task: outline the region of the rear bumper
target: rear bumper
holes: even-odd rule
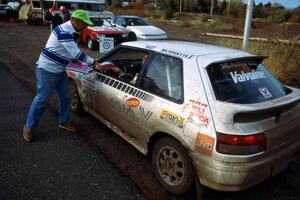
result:
[[[230,162],[230,158],[226,157],[226,158],[221,155],[218,155],[218,160],[202,155],[196,152],[190,152],[190,156],[193,158],[194,166],[197,172],[199,180],[203,185],[216,190],[225,191],[237,191],[245,189],[250,187],[260,182],[269,177],[273,176],[277,174],[286,168],[289,163],[298,155],[300,148],[300,138],[299,136],[290,140],[286,143],[270,151],[256,156],[259,158],[255,159],[251,158],[251,160],[241,162],[237,162],[235,158],[233,162]]]

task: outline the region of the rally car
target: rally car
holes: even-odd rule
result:
[[[263,63],[265,57],[252,55],[246,52],[203,44],[178,41],[137,41],[123,43],[107,54],[103,55],[99,60],[106,68],[100,71],[90,70],[83,72],[68,70],[72,100],[72,110],[77,111],[85,110],[100,120],[144,154],[150,154],[155,175],[165,189],[176,194],[182,194],[188,191],[193,183],[194,176],[203,185],[216,190],[227,191],[238,191],[252,186],[282,171],[298,155],[300,148],[300,90],[295,88],[282,85],[272,74]],[[118,66],[120,70],[111,70]]]
[[[120,29],[113,26],[107,19],[99,17],[92,17],[94,16],[90,17],[90,19],[95,24],[86,28],[85,28],[80,36],[79,41],[80,42],[86,45],[89,49],[94,50],[96,50],[99,46],[99,41],[98,37],[102,35],[106,37],[109,37],[114,38],[114,46],[115,46],[125,41],[127,41],[128,34]]]

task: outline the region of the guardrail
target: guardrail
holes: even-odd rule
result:
[[[266,38],[250,37],[249,40],[251,41],[255,41],[269,43],[280,44],[289,45],[293,45],[300,46],[300,40],[294,40],[296,41],[289,40],[285,40],[277,38],[272,39],[270,38]],[[202,33],[202,35],[209,36],[217,37],[230,38],[235,39],[239,39],[243,40],[243,36],[228,35],[224,34],[210,33]]]

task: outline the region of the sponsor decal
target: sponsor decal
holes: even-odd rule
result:
[[[270,92],[269,92],[267,88],[263,87],[265,88],[259,88],[259,91],[264,97],[266,99],[272,98],[272,96]]]
[[[194,55],[187,53],[176,51],[177,50],[162,49],[161,51],[168,54],[181,57],[188,59],[190,59],[194,57]]]
[[[129,108],[133,108],[138,107],[140,103],[139,99],[135,98],[129,98],[129,100],[128,98],[126,102]]]
[[[161,113],[160,118],[165,121],[170,123],[180,128],[184,128],[183,127],[185,121],[185,118],[178,115],[167,110],[163,110]]]
[[[263,71],[256,71],[253,69],[252,71],[251,69],[251,72],[244,73],[246,72],[241,71],[241,73],[236,72],[238,71],[230,72],[231,77],[233,80],[235,84],[245,82],[251,80],[262,79],[266,78]]]
[[[253,61],[249,60],[251,61],[241,61],[226,63],[221,63],[220,65],[224,71],[224,69],[227,69],[234,68],[238,68],[250,66],[257,66],[258,64],[257,62]]]
[[[96,79],[97,74],[89,74],[85,76],[84,77],[82,81],[83,85],[84,85],[89,88],[94,88],[94,84]]]
[[[150,111],[145,111],[145,109],[144,108],[140,106],[139,108],[140,110],[141,121],[142,123],[146,123],[152,115],[154,113]]]
[[[209,156],[212,156],[213,148],[214,148],[215,138],[211,137],[210,136],[199,133],[198,133],[196,142],[195,147],[195,151],[196,151]]]
[[[279,103],[285,102],[293,98],[292,96],[287,96],[289,97],[283,97],[279,99],[273,100],[272,99],[272,103],[276,104]]]
[[[206,110],[208,106],[206,103],[202,103],[201,101],[194,100],[192,99],[185,105],[184,110],[188,108],[190,111],[188,115],[188,120],[190,120],[196,123],[201,125],[206,126],[209,124],[209,119],[206,115]]]
[[[110,98],[111,106],[116,110],[123,116],[127,119],[131,121],[138,122],[136,123],[146,124],[151,117],[153,113],[154,112],[148,111],[147,111],[141,106],[139,106],[139,112],[135,109],[133,109],[127,105],[124,104],[119,101],[112,98],[111,100]]]
[[[146,45],[146,48],[151,50],[157,47],[153,45]]]

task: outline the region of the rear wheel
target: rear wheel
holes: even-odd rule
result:
[[[71,107],[72,111],[80,114],[83,113],[83,105],[80,99],[79,93],[78,92],[77,87],[74,81],[72,80],[69,81],[69,86],[71,101]]]
[[[98,42],[94,40],[90,37],[88,37],[87,40],[87,47],[91,50],[96,50]]]
[[[154,171],[156,177],[164,188],[169,191],[176,194],[183,194],[187,192],[191,188],[193,181],[193,169],[192,162],[188,155],[187,150],[177,141],[171,138],[167,137],[159,140],[155,145],[152,152],[152,163]]]

